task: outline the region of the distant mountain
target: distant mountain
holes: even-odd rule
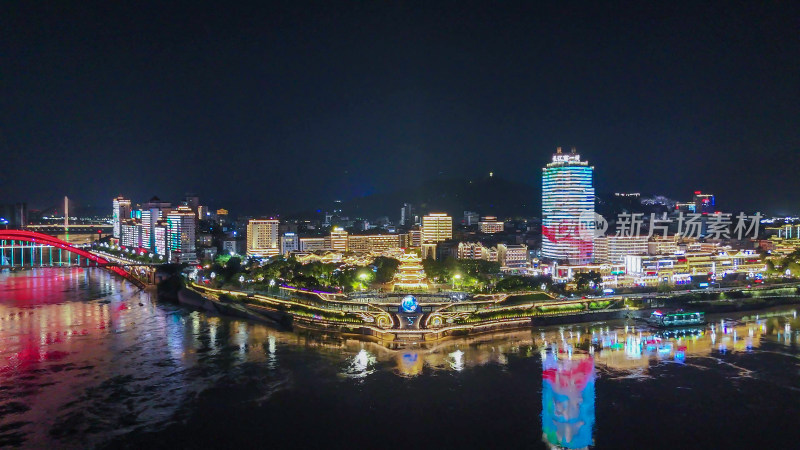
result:
[[[373,218],[387,215],[393,222],[398,220],[403,203],[411,203],[414,207],[417,215],[432,212],[446,212],[458,220],[462,219],[464,211],[473,211],[483,216],[492,215],[502,218],[540,216],[541,188],[496,177],[485,177],[476,179],[466,179],[454,178],[429,180],[420,185],[388,193],[380,193],[343,202],[341,206],[344,215],[351,217]]]

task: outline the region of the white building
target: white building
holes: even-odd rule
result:
[[[522,268],[527,266],[528,262],[528,249],[526,245],[522,244],[501,244],[503,243],[497,245],[497,259],[501,266],[505,268]]]
[[[279,224],[279,220],[275,219],[250,219],[247,224],[247,256],[262,257],[268,257],[280,254]]]
[[[550,162],[543,170],[542,179],[542,256],[547,259],[575,264],[585,264],[593,260],[594,207],[595,193],[592,180],[594,168],[585,161],[581,161],[574,148],[570,154],[562,154],[560,146]]]
[[[648,236],[602,236],[594,238],[594,260],[598,262],[606,262],[623,263],[626,255],[644,255],[648,254]]]
[[[113,199],[112,206],[112,213],[113,235],[114,238],[121,238],[121,221],[130,219],[131,205],[131,200],[120,196]]]
[[[169,229],[168,238],[169,242],[168,246],[172,261],[177,262],[197,262],[196,249],[196,230],[197,224],[195,212],[189,206],[180,206],[167,215],[167,222]]]
[[[286,232],[281,236],[280,241],[280,254],[286,256],[291,252],[295,252],[300,250],[299,236],[293,232]]]

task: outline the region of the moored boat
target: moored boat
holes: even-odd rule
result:
[[[647,321],[651,324],[660,327],[676,327],[698,325],[705,324],[704,312],[674,311],[676,312],[662,312],[656,309],[650,316]]]

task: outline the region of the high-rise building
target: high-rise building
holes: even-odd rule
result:
[[[421,246],[422,242],[422,232],[419,230],[409,230],[408,235],[407,243],[408,247],[414,247],[416,248]]]
[[[247,256],[264,257],[278,255],[280,251],[279,226],[279,220],[275,219],[250,219],[247,224]]]
[[[120,244],[128,249],[137,249],[141,247],[141,224],[138,223],[133,219],[122,220],[120,224]]]
[[[464,211],[464,217],[463,221],[465,226],[471,226],[477,224],[479,221],[479,215],[477,212],[469,211]]]
[[[208,206],[200,205],[199,204],[197,211],[199,220],[209,220],[211,214],[209,209]]]
[[[229,211],[225,209],[217,209],[216,212],[217,220],[220,225],[225,225],[229,223],[228,219]]]
[[[602,236],[594,238],[594,260],[597,262],[602,262],[623,263],[626,255],[644,255],[648,253],[648,236],[613,236]]]
[[[121,238],[121,221],[130,219],[131,205],[131,200],[120,196],[113,199],[112,221],[113,225],[113,238]]]
[[[504,221],[498,221],[496,217],[492,216],[486,216],[478,223],[480,232],[488,234],[504,232]]]
[[[559,146],[551,161],[543,170],[542,183],[542,256],[547,259],[575,264],[583,264],[593,261],[594,214],[595,193],[592,180],[594,168],[580,158],[573,147],[571,154],[564,154]]]
[[[169,251],[173,261],[180,262],[194,262],[197,260],[196,253],[196,228],[197,222],[195,213],[189,206],[181,206],[167,214],[167,221],[169,228]]]
[[[142,247],[150,250],[154,248],[154,228],[159,221],[165,219],[171,208],[171,203],[161,201],[158,197],[154,196],[147,202],[141,206],[142,241]]]
[[[163,257],[168,262],[171,258],[169,250],[169,224],[165,221],[158,221],[152,229],[152,250],[155,254]]]
[[[444,213],[431,213],[423,217],[422,224],[422,239],[423,243],[435,243],[447,240],[452,239],[452,218]]]
[[[331,248],[336,251],[343,252],[348,251],[348,232],[340,227],[334,227],[330,234]]]
[[[280,254],[285,256],[289,253],[299,251],[299,237],[296,233],[292,232],[286,232],[281,236],[280,241]]]
[[[414,214],[413,207],[410,203],[405,203],[401,209],[400,224],[402,226],[409,226],[414,224]]]

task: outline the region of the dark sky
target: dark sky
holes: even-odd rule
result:
[[[187,190],[199,193],[204,203],[245,213],[290,212],[329,200],[392,190],[438,176],[478,176],[490,171],[509,179],[539,185],[541,170],[557,146],[575,146],[595,167],[597,191],[651,191],[686,200],[696,188],[714,192],[723,209],[759,209],[772,212],[800,212],[800,1],[678,2],[518,2],[261,2],[261,6],[216,2],[5,2],[0,4],[0,202],[27,201],[33,206],[46,206],[67,195],[82,202],[108,204],[120,193],[142,202],[154,194],[176,201]]]

